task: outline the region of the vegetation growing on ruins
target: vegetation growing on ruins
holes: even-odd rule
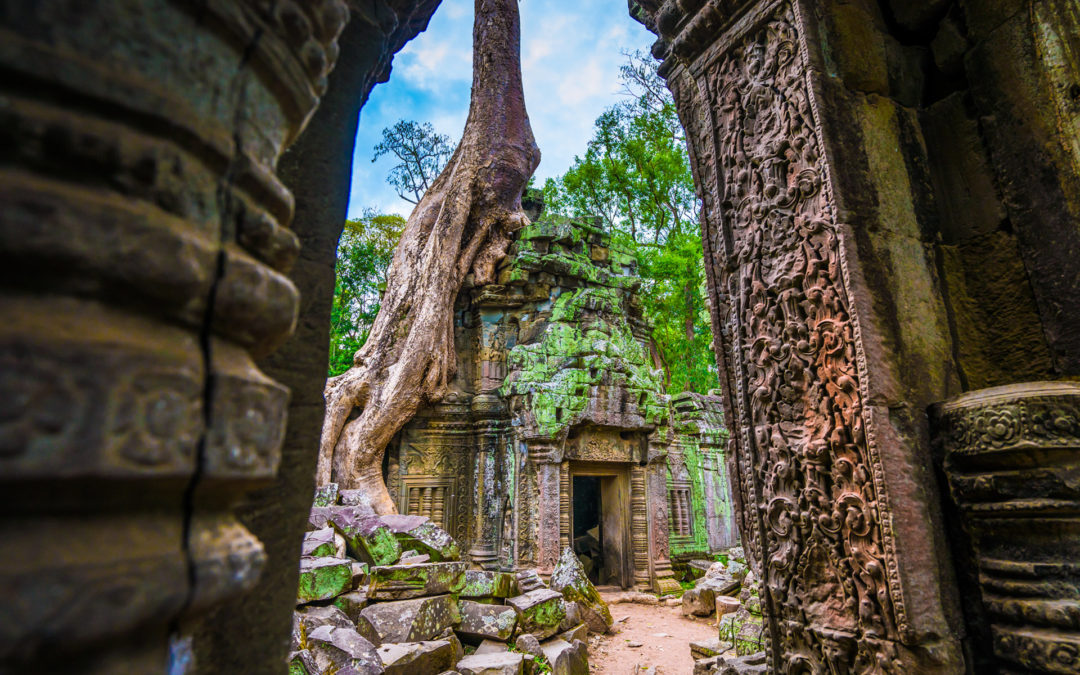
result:
[[[596,133],[583,154],[562,177],[548,180],[543,189],[548,212],[575,217],[594,217],[614,241],[636,256],[642,280],[641,299],[668,377],[670,391],[690,390],[705,393],[718,385],[705,300],[703,255],[696,199],[684,134],[670,93],[657,73],[655,60],[640,52],[633,52],[622,69],[621,80],[629,100],[609,108],[596,121]]]
[[[548,214],[586,218],[613,239],[613,253],[636,261],[643,285],[638,291],[663,364],[670,392],[688,390],[703,393],[718,386],[711,344],[711,330],[704,302],[703,258],[697,209],[684,136],[669,92],[656,72],[655,61],[640,52],[629,54],[621,76],[628,101],[608,109],[596,120],[596,134],[584,153],[564,175],[544,185]],[[341,241],[331,345],[330,376],[341,374],[351,365],[351,355],[363,344],[379,306],[378,288],[385,283],[385,271],[400,229],[386,229],[384,220],[398,217],[369,214],[348,224]],[[453,150],[448,138],[437,133],[431,125],[401,120],[383,130],[383,141],[375,148],[376,158],[387,153],[398,159],[386,180],[409,202],[436,178]],[[587,259],[581,268],[592,274],[594,269]],[[373,225],[377,230],[369,236],[362,229]],[[531,255],[527,246],[518,255]]]
[[[463,136],[445,168],[426,190],[408,219],[386,273],[386,291],[367,340],[355,355],[351,369],[328,380],[325,392],[327,407],[320,444],[317,483],[338,481],[345,487],[365,490],[378,514],[396,511],[382,478],[381,465],[387,443],[422,405],[440,400],[444,396],[457,368],[453,335],[453,303],[468,275],[481,285],[494,279],[495,265],[505,256],[511,233],[530,223],[521,206],[521,196],[540,159],[525,107],[520,68],[520,21],[516,0],[476,0],[473,39],[473,81],[471,102]]]

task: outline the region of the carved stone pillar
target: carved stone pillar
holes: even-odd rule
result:
[[[548,439],[540,440],[527,439],[529,460],[534,464],[537,482],[537,497],[533,519],[535,524],[536,560],[538,572],[546,576],[552,573],[560,555],[562,521],[561,516],[562,468],[563,451]]]
[[[631,533],[633,560],[633,581],[635,588],[642,590],[651,589],[651,566],[649,558],[649,535],[650,523],[646,468],[639,464],[631,465],[630,476],[631,523]],[[663,510],[665,519],[667,511],[665,502]]]
[[[231,507],[247,490],[267,484],[278,468],[289,391],[261,373],[253,361],[271,352],[292,330],[299,297],[285,274],[298,253],[297,239],[288,229],[294,201],[274,172],[281,151],[298,136],[319,99],[337,54],[336,38],[348,15],[344,2],[276,3],[93,2],[80,5],[46,0],[6,5],[0,13],[0,89],[4,163],[0,180],[0,470],[3,492],[0,664],[34,662],[33,672],[50,672],[52,658],[63,672],[164,670],[167,626],[251,587],[265,560],[261,543],[236,520]],[[64,654],[108,644],[93,657]]]
[[[495,569],[498,565],[501,534],[503,523],[502,511],[506,480],[500,473],[505,463],[500,460],[500,449],[504,446],[506,408],[501,398],[492,394],[480,394],[473,398],[471,409],[476,420],[476,429],[473,474],[473,536],[469,554],[471,561],[485,569]]]
[[[962,525],[970,536],[983,607],[989,620],[993,650],[1002,668],[1034,673],[1080,673],[1080,479],[1080,384],[1061,382],[1034,382],[973,391],[940,405],[938,431],[944,452],[944,464],[953,499],[960,510]]]
[[[848,53],[852,45],[875,42],[874,22],[861,3],[768,0],[746,3],[710,0],[699,3],[641,1],[646,23],[662,38],[654,48],[686,129],[696,186],[703,203],[703,240],[717,355],[735,449],[742,536],[755,572],[762,576],[770,670],[775,672],[950,673],[963,669],[954,587],[931,466],[924,407],[955,386],[944,308],[936,298],[933,264],[926,259],[918,215],[922,177],[903,173],[919,167],[919,149],[903,140],[916,120],[892,99],[851,90],[837,65],[865,64],[875,55]],[[885,73],[887,64],[870,61]]]
[[[671,440],[657,432],[649,438],[648,464],[644,469],[643,485],[648,526],[648,535],[647,540],[650,582],[653,590],[663,594],[680,592],[681,587],[674,578],[671,563],[669,545],[669,525],[667,471],[667,446]]]

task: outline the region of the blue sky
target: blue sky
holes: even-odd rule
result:
[[[619,101],[618,68],[625,61],[621,51],[639,49],[647,52],[655,37],[630,17],[624,0],[521,0],[522,62],[525,99],[535,137],[543,155],[536,176],[538,184],[566,171],[592,135],[595,120],[604,109]],[[401,118],[432,123],[438,132],[459,140],[468,110],[471,75],[472,0],[443,0],[425,32],[409,43],[395,58],[389,82],[376,86],[362,112],[354,155],[349,217],[359,216],[366,207],[407,216],[413,205],[401,200],[384,180],[394,160],[385,156],[372,164],[373,148],[381,138],[381,130]]]

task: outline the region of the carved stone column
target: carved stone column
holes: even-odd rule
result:
[[[944,453],[944,464],[953,499],[959,508],[964,529],[970,536],[984,610],[989,620],[993,649],[1003,668],[1035,673],[1080,673],[1080,443],[1080,384],[1061,382],[1034,382],[973,391],[940,405],[938,430]]]
[[[495,569],[498,565],[500,542],[503,525],[502,509],[506,478],[499,473],[505,464],[500,461],[500,449],[504,446],[506,408],[501,398],[493,394],[480,394],[473,398],[471,408],[476,424],[473,476],[473,526],[474,530],[469,554],[471,561],[485,569]]]
[[[648,526],[647,546],[648,550],[648,566],[651,586],[654,591],[663,594],[680,592],[681,587],[674,578],[671,563],[669,545],[669,526],[667,468],[666,462],[668,445],[670,441],[665,429],[650,436],[649,440],[648,463],[644,470],[643,482],[645,507]]]
[[[924,177],[904,173],[920,166],[919,148],[904,140],[917,120],[894,100],[847,88],[863,82],[837,69],[863,65],[888,72],[876,53],[851,53],[852,46],[877,41],[869,4],[794,0],[669,2],[641,1],[645,22],[662,38],[654,47],[686,131],[696,186],[703,203],[703,241],[717,356],[735,448],[742,534],[754,571],[762,577],[770,669],[775,672],[953,673],[963,669],[955,593],[931,467],[925,406],[956,386],[944,309],[938,298],[933,264],[926,259],[918,213]]]
[[[344,2],[96,2],[79,5],[44,0],[32,3],[7,3],[0,13],[0,90],[4,162],[0,178],[0,475],[3,491],[0,662],[35,662],[34,672],[50,672],[52,658],[63,672],[156,672],[165,668],[167,626],[251,587],[265,560],[262,544],[236,520],[231,507],[247,490],[268,484],[278,469],[289,391],[260,372],[253,362],[272,351],[292,330],[299,296],[286,274],[298,252],[297,238],[288,230],[293,199],[274,173],[278,157],[300,132],[319,99],[337,55],[336,39],[348,15]],[[103,646],[93,657],[63,653]]]
[[[645,590],[652,588],[651,564],[649,558],[650,539],[649,534],[650,525],[647,472],[646,467],[635,463],[630,470],[631,533],[633,560],[633,582],[636,589]],[[666,502],[663,512],[666,519]]]
[[[546,576],[552,573],[560,555],[561,531],[561,496],[563,451],[549,439],[545,438],[540,440],[527,439],[529,460],[533,463],[537,480],[537,499],[535,505],[535,512],[532,517],[535,524],[536,560],[538,572]]]

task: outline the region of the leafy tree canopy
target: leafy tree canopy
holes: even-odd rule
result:
[[[621,68],[622,89],[629,99],[606,110],[596,121],[596,130],[584,153],[562,177],[548,180],[544,187],[545,205],[552,212],[573,217],[598,216],[614,237],[635,251],[643,281],[641,293],[646,315],[654,327],[654,337],[673,391],[691,390],[703,393],[719,385],[711,345],[711,330],[705,305],[703,257],[697,203],[684,135],[669,91],[656,71],[656,62],[641,52],[627,53],[627,64]]]
[[[346,371],[353,364],[353,355],[364,343],[380,307],[380,296],[385,287],[387,269],[406,222],[401,216],[393,214],[378,214],[368,209],[360,218],[347,221],[338,244],[335,290],[331,313],[331,328],[329,374],[334,376]]]

